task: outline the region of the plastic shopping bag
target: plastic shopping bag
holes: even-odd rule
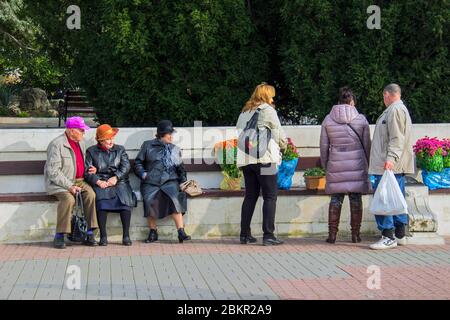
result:
[[[407,204],[396,179],[392,171],[390,170],[386,170],[383,175],[379,183],[370,206],[369,212],[375,215],[384,215],[386,216],[403,214],[409,213],[407,211]]]

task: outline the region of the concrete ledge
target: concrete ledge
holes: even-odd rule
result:
[[[0,213],[0,242],[8,243],[48,241],[52,239],[56,224],[56,201],[29,201],[25,202],[1,202],[2,209]],[[232,236],[238,237],[240,229],[240,213],[242,200],[235,197],[211,197],[205,196],[192,198],[188,202],[188,209],[184,219],[187,232],[191,234],[194,239],[203,239]],[[297,237],[315,235],[324,235],[327,231],[328,205],[329,197],[325,195],[291,195],[279,195],[277,204],[276,231],[278,235],[286,237]],[[143,239],[147,236],[148,232],[146,220],[143,216],[142,202],[139,202],[138,207],[133,210],[131,226],[131,237],[136,240]],[[158,228],[161,239],[175,239],[177,234],[173,221],[169,218],[158,221]],[[120,220],[118,214],[110,213],[108,219],[108,232],[111,240],[120,240],[122,232]],[[252,233],[256,236],[262,236],[261,224],[262,220],[262,200],[258,200],[253,218]],[[345,236],[349,233],[349,208],[347,200],[343,208],[340,230],[340,235]],[[377,232],[373,216],[365,214],[363,221],[362,230],[365,234],[376,234]],[[367,211],[369,196],[364,196],[364,205]]]
[[[8,195],[2,194],[0,198],[1,205],[0,218],[0,242],[8,243],[48,241],[52,239],[56,224],[56,211],[57,203],[55,199],[44,194]],[[205,195],[188,199],[188,211],[184,217],[187,232],[191,234],[194,239],[205,239],[221,237],[238,237],[240,229],[240,215],[243,191],[223,191],[215,189],[206,191]],[[277,204],[276,227],[277,234],[284,237],[325,236],[327,230],[329,196],[318,192],[314,194],[310,191],[300,188],[295,190],[285,191],[280,191]],[[438,226],[437,234],[442,236],[450,235],[450,198],[445,195],[430,195],[431,210],[435,213]],[[148,231],[146,220],[143,216],[142,202],[139,202],[138,207],[133,210],[131,233],[131,237],[136,240],[144,239],[147,235]],[[365,237],[379,234],[372,214],[368,214],[368,208],[372,195],[363,195],[364,213],[361,231]],[[110,239],[114,241],[120,241],[122,232],[120,220],[117,214],[111,213],[108,218],[108,231]],[[159,233],[162,239],[168,239],[172,240],[176,238],[176,231],[173,222],[168,218],[159,221]],[[339,234],[339,237],[346,239],[350,234],[349,217],[349,204],[347,198],[343,205]],[[261,236],[262,208],[262,198],[257,203],[253,218],[252,233],[256,236]],[[407,241],[416,244],[427,244],[441,242],[437,237],[432,238],[430,232],[415,233],[413,238]]]
[[[404,238],[403,243],[405,245],[444,245],[445,241],[444,237],[440,236],[434,232],[415,232],[408,236]]]
[[[35,193],[0,193],[0,203],[5,202],[37,202],[41,201],[52,202],[56,201],[55,197],[51,195],[47,195],[46,193],[37,192]],[[226,197],[228,198],[243,197],[245,192],[243,189],[234,191],[230,190],[212,189],[203,189],[204,193],[194,198],[211,198]],[[307,195],[311,196],[318,195],[326,195],[324,191],[318,190],[308,190],[304,188],[294,188],[290,190],[279,190],[279,196],[294,196]]]

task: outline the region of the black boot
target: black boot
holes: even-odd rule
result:
[[[251,235],[246,235],[248,236],[240,236],[240,242],[241,244],[256,243],[257,241],[257,239]]]
[[[64,237],[55,237],[53,243],[54,248],[59,249],[65,249],[66,247],[64,239]]]
[[[86,238],[83,242],[84,245],[93,247],[98,245],[95,239],[95,237],[93,233],[89,234],[88,234]]]
[[[123,245],[126,246],[131,246],[132,244],[132,242],[129,236],[124,236],[122,242]]]
[[[98,242],[99,246],[106,246],[108,245],[108,241],[106,236],[101,236],[100,239],[99,244]]]
[[[357,243],[361,242],[360,233],[361,224],[363,211],[362,205],[362,201],[350,201],[351,221],[350,220],[351,230],[352,242]]]
[[[326,238],[326,242],[331,243],[335,243],[338,230],[339,220],[340,222],[341,208],[341,204],[333,202],[330,202],[329,209],[328,223],[329,227],[329,235],[327,239]]]
[[[157,229],[150,229],[150,231],[148,237],[145,241],[145,243],[150,243],[154,242],[158,240],[158,236]]]
[[[191,237],[185,233],[185,232],[184,228],[179,228],[178,231],[178,237],[179,243],[183,243],[183,241],[191,240]]]

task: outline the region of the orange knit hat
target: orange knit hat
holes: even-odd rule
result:
[[[113,138],[118,132],[120,130],[116,128],[112,128],[110,125],[106,124],[103,124],[98,127],[97,126],[96,135],[96,140],[99,141],[100,141]]]

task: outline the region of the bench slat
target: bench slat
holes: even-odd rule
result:
[[[45,160],[33,160],[29,161],[0,161],[0,175],[42,175],[44,170]],[[196,159],[191,159],[188,164],[185,158],[184,166],[187,172],[217,172],[221,171],[220,166],[212,161],[211,159],[202,159],[199,161]],[[317,166],[320,162],[320,157],[304,157],[299,160],[296,170],[298,171]],[[132,167],[134,166],[134,160],[130,160]]]

